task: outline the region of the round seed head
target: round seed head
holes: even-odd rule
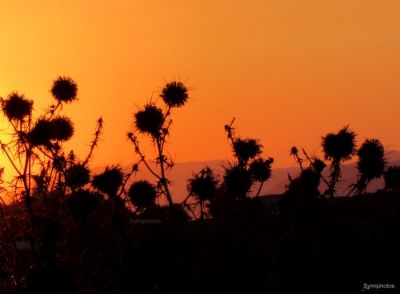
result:
[[[146,104],[144,109],[139,111],[134,115],[135,119],[135,123],[136,127],[140,132],[149,134],[154,137],[158,137],[163,126],[164,122],[164,116],[162,110],[156,106],[152,104]]]
[[[211,169],[210,168],[206,168],[202,170],[191,179],[189,179],[188,187],[187,187],[189,192],[197,197],[201,201],[209,200],[214,197],[217,189],[217,181]]]
[[[228,192],[233,193],[243,194],[247,193],[250,189],[252,185],[252,180],[250,172],[237,166],[232,166],[234,167],[227,168],[225,169],[225,173],[223,179],[224,179],[224,183]]]
[[[359,158],[357,164],[358,169],[361,174],[365,179],[369,180],[380,177],[383,174],[385,166],[384,148],[382,144],[379,140],[375,139],[367,139],[361,146],[357,153]]]
[[[338,161],[350,159],[354,155],[356,151],[355,136],[356,136],[354,132],[345,127],[335,134],[331,133],[322,138],[322,145],[325,156],[326,159],[331,160]]]
[[[69,140],[73,135],[74,131],[73,125],[71,120],[66,117],[60,116],[54,118],[50,121],[52,125],[53,131],[52,139],[56,140],[65,141]]]
[[[166,104],[170,107],[180,107],[184,105],[188,99],[188,89],[183,83],[175,81],[166,84],[164,88],[162,90],[161,97]]]
[[[74,189],[82,187],[88,183],[89,183],[90,179],[90,171],[85,165],[81,164],[77,164],[73,165],[67,169],[65,175],[65,179],[66,185]]]
[[[43,118],[39,118],[36,122],[34,126],[31,130],[28,135],[28,139],[31,145],[35,146],[42,145],[47,147],[51,145],[51,141],[53,138],[53,130],[54,132],[53,124],[48,120]]]
[[[92,183],[93,187],[94,187],[100,191],[109,195],[110,196],[115,196],[117,193],[119,188],[122,184],[124,177],[123,173],[121,169],[121,168],[113,166],[114,167],[107,167],[105,171],[102,173],[93,177]]]
[[[247,162],[248,160],[252,159],[261,153],[261,150],[262,146],[257,140],[253,139],[242,139],[238,138],[233,142],[233,146],[234,152],[239,161]]]
[[[147,207],[153,204],[154,204],[155,200],[157,196],[156,190],[152,184],[145,180],[141,180],[133,183],[130,187],[128,193],[130,200],[136,207],[143,208]]]
[[[321,174],[323,170],[326,166],[325,162],[318,158],[313,158],[312,164],[312,168],[318,173]]]
[[[271,177],[271,166],[273,162],[273,158],[266,159],[260,158],[255,160],[250,163],[249,170],[252,176],[253,180],[260,182],[263,182],[267,180]]]
[[[22,95],[17,94],[19,93],[14,92],[7,97],[7,99],[3,100],[2,101],[2,108],[3,112],[8,119],[11,120],[22,120],[26,117],[30,115],[31,115],[33,106],[33,101],[27,99]]]
[[[62,102],[69,103],[77,99],[77,89],[78,91],[77,85],[71,78],[67,77],[58,77],[53,83],[51,90],[51,92],[53,96],[57,101]]]

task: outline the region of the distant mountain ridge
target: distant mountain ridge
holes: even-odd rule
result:
[[[221,181],[225,166],[229,164],[227,160],[210,160],[208,161],[200,161],[176,163],[168,177],[171,181],[171,193],[173,193],[175,201],[182,201],[187,195],[187,180],[195,173],[208,166],[212,169]],[[281,194],[286,191],[286,186],[289,182],[288,175],[290,174],[292,178],[298,176],[299,172],[299,168],[295,166],[289,167],[272,169],[272,177],[265,183],[261,193],[263,195],[272,195]],[[355,183],[357,179],[357,172],[356,163],[344,164],[342,168],[342,178],[338,183],[337,188],[338,194],[343,195],[347,194],[350,185]],[[387,165],[400,165],[400,151],[388,151],[386,157]],[[133,179],[146,179],[152,182],[155,181],[154,176],[151,175],[143,165]],[[381,179],[373,180],[368,187],[368,192],[373,192],[383,187],[384,183],[382,177]],[[94,168],[94,174],[100,173],[105,167]],[[129,171],[131,167],[127,165],[121,166],[125,171]],[[328,179],[329,175],[329,171],[327,167],[324,174]],[[321,183],[321,190],[325,189]]]

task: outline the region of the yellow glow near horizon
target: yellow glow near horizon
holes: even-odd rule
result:
[[[133,113],[146,102],[157,97],[164,82],[175,78],[185,82],[192,89],[190,102],[184,108],[174,111],[170,152],[177,161],[225,159],[230,158],[230,149],[222,127],[236,116],[238,132],[243,136],[259,138],[264,146],[265,155],[276,158],[274,167],[293,165],[288,153],[292,145],[304,146],[312,153],[318,151],[321,136],[348,124],[359,134],[358,143],[366,137],[379,137],[389,149],[399,149],[398,122],[400,87],[398,80],[400,73],[400,21],[398,17],[399,1],[345,0],[327,2],[316,0],[193,1],[175,0],[168,1],[118,0],[113,2],[96,0],[57,2],[46,0],[32,1],[2,1],[0,15],[0,97],[16,90],[35,100],[36,113],[51,102],[50,88],[52,80],[59,75],[70,75],[79,85],[79,101],[65,107],[65,113],[70,115],[75,123],[76,135],[68,145],[82,155],[86,154],[98,117],[103,116],[105,123],[104,135],[91,166],[131,162],[135,157],[125,135],[133,126]]]

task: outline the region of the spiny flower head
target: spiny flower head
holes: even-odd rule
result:
[[[78,92],[77,84],[69,77],[58,77],[53,83],[51,90],[51,92],[53,96],[57,101],[62,102],[69,103],[77,99],[77,90]]]
[[[33,101],[25,98],[24,95],[21,95],[15,92],[13,92],[4,100],[2,100],[2,109],[6,117],[10,120],[22,120],[26,117],[30,115],[31,115],[33,106]]]
[[[323,137],[322,141],[322,145],[325,156],[326,159],[331,160],[338,161],[350,159],[356,152],[355,137],[356,136],[354,132],[348,129],[348,127],[343,127],[337,134],[330,133],[324,137]]]
[[[273,158],[264,159],[262,158],[258,158],[250,163],[249,170],[254,180],[259,182],[263,182],[269,179],[271,175],[271,166],[273,162]]]
[[[135,124],[137,129],[142,133],[149,134],[154,137],[158,137],[163,126],[164,122],[164,116],[163,112],[160,108],[153,104],[147,104],[143,109],[136,112],[134,116],[135,118]]]
[[[252,179],[251,175],[249,171],[238,166],[233,166],[226,169],[223,177],[225,186],[227,190],[227,192],[241,195],[247,193],[250,189],[252,185]]]
[[[52,119],[40,118],[36,121],[34,126],[28,135],[29,142],[34,146],[42,145],[49,147],[52,140],[67,141],[72,137],[74,130],[72,123],[70,119],[66,117],[59,116]]]
[[[216,192],[217,188],[217,181],[211,169],[209,168],[205,168],[198,173],[193,176],[193,178],[189,179],[187,188],[189,192],[197,197],[200,201],[204,201],[213,198]]]
[[[53,130],[53,139],[62,141],[66,141],[70,139],[73,136],[74,130],[72,122],[68,117],[63,116],[59,116],[50,120]]]
[[[357,154],[359,158],[357,165],[358,169],[362,176],[369,180],[379,177],[383,174],[385,166],[384,148],[381,142],[377,139],[367,139],[361,146],[358,151]]]
[[[92,183],[93,187],[94,187],[100,191],[109,195],[110,196],[115,196],[117,193],[119,188],[122,184],[124,177],[124,175],[120,167],[113,166],[111,167],[106,167],[105,171],[102,173],[93,177]]]
[[[317,173],[321,174],[323,170],[324,170],[326,166],[325,162],[320,159],[315,157],[314,159],[313,157],[312,163],[312,167]]]
[[[66,170],[65,177],[66,185],[74,189],[82,187],[88,183],[89,183],[90,179],[90,171],[85,165],[81,164],[75,164],[71,166]]]
[[[172,81],[172,82],[166,84],[164,88],[162,90],[161,97],[166,104],[170,107],[180,107],[184,105],[188,99],[188,90],[186,86],[181,82],[176,81]]]
[[[130,200],[136,207],[143,208],[151,206],[155,201],[157,194],[155,188],[152,184],[145,180],[141,180],[133,183],[130,187],[128,193]]]
[[[54,129],[52,124],[50,120],[43,118],[39,118],[36,122],[34,126],[31,130],[28,135],[28,139],[31,145],[35,146],[42,145],[46,146],[48,147],[51,143],[51,141],[53,138]]]
[[[233,149],[236,156],[239,160],[239,161],[247,163],[249,161],[248,160],[252,159],[261,153],[261,151],[262,145],[255,139],[243,139],[239,138],[234,140],[233,145]]]

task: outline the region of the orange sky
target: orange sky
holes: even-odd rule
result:
[[[92,166],[119,163],[125,164],[133,161],[134,155],[125,135],[133,126],[133,113],[144,103],[157,96],[164,82],[177,78],[191,87],[191,102],[185,107],[175,111],[170,150],[176,161],[228,159],[230,150],[222,127],[235,116],[240,135],[260,138],[267,156],[274,156],[276,168],[294,164],[288,153],[292,145],[305,146],[311,153],[319,149],[321,136],[349,124],[359,135],[359,142],[366,137],[379,137],[389,149],[400,149],[399,131],[400,91],[400,2],[396,0],[340,0],[332,1],[310,0],[254,0],[250,1],[206,0],[198,1],[178,0],[160,1],[136,0],[0,1],[0,95],[4,97],[13,90],[17,90],[34,99],[38,112],[52,100],[49,91],[52,80],[59,75],[70,75],[79,85],[79,102],[65,108],[75,122],[76,134],[70,145],[83,155],[87,150],[98,117],[103,116],[105,123],[103,139],[95,154]]]

